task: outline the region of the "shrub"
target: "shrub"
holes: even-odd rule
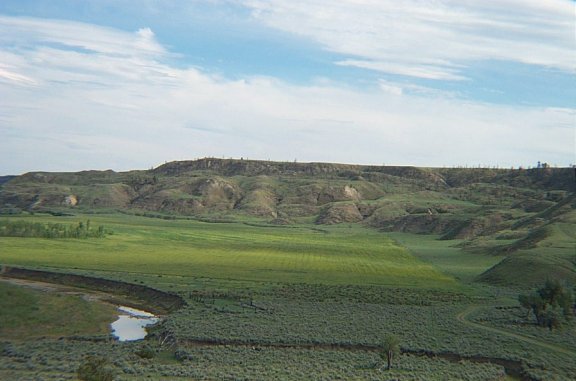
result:
[[[88,381],[113,381],[114,379],[115,373],[107,359],[102,357],[94,356],[88,356],[80,365],[77,371],[77,375],[79,380]]]
[[[177,361],[182,362],[186,360],[192,360],[193,358],[193,356],[189,353],[186,351],[181,349],[177,349],[174,354],[174,356]]]
[[[555,328],[559,328],[566,322],[572,319],[574,304],[574,296],[571,289],[556,280],[548,280],[543,287],[532,293],[527,295],[519,295],[518,300],[523,307],[528,311],[528,313],[532,312],[536,318],[538,325],[549,328],[551,330]]]
[[[155,357],[156,355],[156,351],[149,346],[144,346],[135,352],[135,354],[141,358],[146,359],[151,359]]]

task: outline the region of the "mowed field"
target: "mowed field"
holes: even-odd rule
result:
[[[9,219],[48,223],[76,224],[89,219],[93,229],[101,225],[114,233],[103,238],[75,239],[57,239],[0,237],[0,264],[96,271],[109,271],[156,275],[167,275],[187,277],[202,277],[216,279],[298,283],[383,285],[450,288],[457,287],[458,283],[453,276],[443,273],[430,262],[418,258],[382,233],[356,225],[324,226],[320,229],[313,226],[265,227],[239,223],[209,223],[186,220],[166,220],[124,215],[92,215],[68,217],[59,217],[34,215]]]

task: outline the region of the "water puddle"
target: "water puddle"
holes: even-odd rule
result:
[[[146,327],[154,324],[158,322],[159,318],[152,314],[145,311],[123,306],[118,307],[120,314],[118,320],[112,323],[111,326],[113,331],[112,334],[120,341],[128,341],[139,340],[145,338],[147,334]]]

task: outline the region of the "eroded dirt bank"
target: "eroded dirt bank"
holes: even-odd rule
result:
[[[0,275],[7,278],[11,278],[22,279],[81,288],[103,292],[111,295],[110,301],[117,297],[122,300],[122,304],[128,304],[135,307],[143,307],[147,310],[160,315],[169,313],[178,309],[184,306],[185,302],[180,296],[148,287],[129,283],[86,276],[27,269],[8,266],[3,266]]]

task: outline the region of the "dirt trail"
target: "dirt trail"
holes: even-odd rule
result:
[[[513,338],[535,345],[571,356],[576,357],[576,350],[571,349],[560,345],[543,341],[539,339],[508,331],[504,329],[492,327],[468,320],[467,317],[473,312],[482,308],[482,306],[472,305],[467,308],[456,315],[456,319],[466,325],[476,328],[485,330],[502,335]]]

